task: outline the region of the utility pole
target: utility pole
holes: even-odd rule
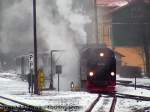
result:
[[[51,64],[51,68],[50,79],[50,85],[49,87],[52,91],[54,89],[53,84],[53,61],[52,63],[53,59],[53,52],[56,52],[56,50],[51,50],[50,54],[51,62],[50,60]]]
[[[36,28],[36,0],[33,0],[33,29],[34,33],[33,31],[34,35],[34,76],[35,74],[34,79],[34,94],[39,94],[38,85],[38,79],[37,66],[37,41]]]
[[[97,4],[96,0],[94,0],[94,8],[95,12],[94,10],[95,14],[94,12],[95,16],[95,30],[96,36],[95,34],[96,38],[96,43],[98,44],[99,43],[99,39],[98,28],[98,23],[97,10]]]

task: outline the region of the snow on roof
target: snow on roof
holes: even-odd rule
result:
[[[119,6],[120,7],[128,4],[127,0],[96,0],[98,6],[99,5],[111,7],[118,7]]]

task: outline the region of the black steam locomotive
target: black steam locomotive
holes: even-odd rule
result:
[[[81,85],[83,89],[85,89],[90,92],[111,92],[115,91],[116,81],[116,61],[114,52],[110,49],[105,47],[88,47],[84,49],[81,54]]]

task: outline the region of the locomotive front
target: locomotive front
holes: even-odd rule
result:
[[[81,70],[81,72],[83,68],[85,75],[86,73],[86,79],[84,81],[86,90],[90,92],[111,92],[115,91],[116,79],[116,61],[114,53],[111,49],[107,48],[90,48],[92,49],[87,49],[84,53],[82,57],[83,62],[82,65],[84,65]]]

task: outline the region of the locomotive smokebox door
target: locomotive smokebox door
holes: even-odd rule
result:
[[[60,65],[56,65],[56,72],[57,74],[61,74],[62,72],[62,66]]]

